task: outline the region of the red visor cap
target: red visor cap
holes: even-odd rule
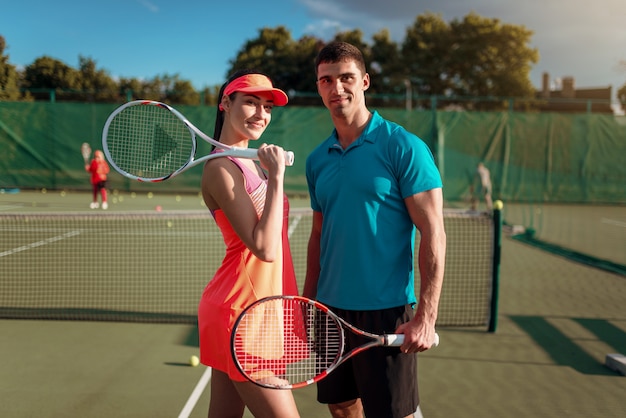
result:
[[[235,92],[254,93],[268,92],[272,93],[274,105],[279,106],[285,106],[288,102],[288,95],[283,91],[274,87],[268,77],[260,74],[249,74],[237,78],[227,85],[224,91],[224,95],[229,95]]]

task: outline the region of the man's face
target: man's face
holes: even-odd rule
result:
[[[317,73],[317,86],[318,92],[323,101],[324,105],[335,115],[346,115],[354,112],[365,105],[365,98],[364,93],[370,85],[369,74],[363,74],[354,61],[342,61],[335,63],[319,63]]]

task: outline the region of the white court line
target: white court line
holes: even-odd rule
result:
[[[8,256],[13,254],[31,249],[65,239],[78,235],[82,232],[77,230],[75,231],[71,231],[64,234],[39,241],[22,246],[11,249],[0,253],[0,257]]]
[[[193,391],[184,407],[177,418],[188,418],[195,406],[198,400],[202,394],[206,386],[211,379],[212,371],[211,367],[207,367]]]
[[[296,215],[293,220],[289,226],[288,231],[288,235],[290,238],[292,234],[299,223],[302,217],[302,215]]]
[[[621,227],[626,227],[626,222],[623,222],[606,218],[602,218],[600,223],[604,223],[613,225]]]
[[[190,396],[185,405],[178,418],[188,418],[191,413],[195,407],[196,404],[211,378],[211,368],[207,366],[207,370],[203,374]],[[288,229],[288,236],[290,237],[302,218],[302,215],[295,215]]]
[[[0,211],[10,211],[21,208],[25,206],[24,204],[21,204],[17,205],[1,205],[0,207]]]

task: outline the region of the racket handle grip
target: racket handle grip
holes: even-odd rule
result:
[[[236,151],[236,155],[245,158],[255,159],[258,160],[258,149],[252,148],[232,148]],[[285,166],[292,166],[294,162],[295,156],[292,151],[285,151]]]
[[[404,335],[402,334],[388,334],[384,336],[385,340],[385,345],[390,346],[400,346],[403,344],[404,340]],[[433,343],[433,347],[435,347],[439,345],[439,336],[436,332],[435,334],[435,338]]]

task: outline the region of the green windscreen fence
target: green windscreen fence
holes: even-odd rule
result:
[[[621,161],[626,153],[626,119],[609,115],[548,113],[411,111],[384,108],[378,111],[385,117],[402,125],[422,138],[431,147],[443,176],[446,201],[464,201],[468,199],[469,186],[476,164],[482,160],[491,169],[494,185],[494,196],[506,201],[572,203],[626,203],[626,165]],[[101,134],[106,118],[119,105],[113,104],[0,102],[0,188],[89,189],[89,183],[80,153],[80,144],[87,141],[94,150],[101,148]],[[295,152],[295,165],[287,170],[286,186],[289,193],[306,194],[305,161],[310,151],[330,134],[332,126],[327,110],[320,107],[274,108],[272,122],[262,140],[280,145]],[[110,188],[129,191],[151,189],[197,192],[200,183],[201,167],[195,167],[181,176],[161,184],[143,184],[128,180],[116,173],[110,175]],[[194,124],[209,135],[213,132],[215,109],[211,107],[179,106],[179,110]],[[208,153],[209,146],[200,140],[198,154]]]

